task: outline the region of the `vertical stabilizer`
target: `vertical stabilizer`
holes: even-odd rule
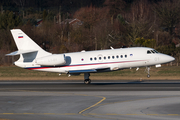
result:
[[[28,51],[37,51],[36,59],[37,58],[38,58],[46,56],[51,55],[51,53],[47,52],[44,50],[38,45],[29,37],[21,30],[19,29],[14,29],[12,30],[11,31],[11,32],[17,47],[19,52]],[[26,56],[30,53],[28,53],[27,52],[27,55],[24,55],[24,56],[28,57]],[[26,53],[22,53],[25,54]]]

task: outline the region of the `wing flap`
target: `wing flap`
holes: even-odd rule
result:
[[[13,56],[27,53],[37,52],[37,50],[20,50],[7,54],[5,55],[7,56]]]

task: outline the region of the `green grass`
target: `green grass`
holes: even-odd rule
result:
[[[82,74],[79,76],[73,76],[69,78],[68,78],[66,74],[61,74],[63,75],[59,76],[59,73],[43,72],[36,71],[24,69],[14,66],[1,66],[0,69],[0,78],[1,80],[8,79],[35,79],[39,80],[44,79],[68,79],[74,80],[72,79],[83,79],[83,74]],[[91,75],[91,79],[138,79],[143,78],[141,79],[146,79],[147,74],[145,71],[145,67],[142,68],[140,68],[137,72],[135,68],[131,69],[126,69],[118,71],[111,72],[97,73],[92,73]],[[163,66],[160,68],[151,67],[150,73],[151,75],[151,79],[160,79],[158,78],[167,79],[180,79],[180,67],[176,66]]]
[[[150,72],[151,76],[179,76],[180,78],[180,67],[176,66],[163,66],[160,68],[151,67]],[[146,70],[145,72],[145,67],[142,67],[144,68],[140,68],[137,72],[136,69],[137,68],[130,69],[126,69],[118,71],[111,72],[105,73],[99,73],[96,75],[104,75],[102,76],[107,75],[122,76],[139,76],[143,75],[143,76],[147,74]]]
[[[0,77],[47,77],[47,76],[51,77],[55,75],[58,75],[58,73],[44,72],[35,71],[31,70],[24,69],[14,66],[1,66],[0,69]]]

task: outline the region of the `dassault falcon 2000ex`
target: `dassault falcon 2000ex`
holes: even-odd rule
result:
[[[65,73],[71,75],[78,75],[82,73],[84,73],[84,83],[86,84],[90,84],[91,80],[89,79],[90,73],[106,72],[130,68],[137,68],[138,71],[139,67],[147,67],[148,78],[149,77],[150,77],[149,73],[150,67],[151,66],[155,65],[157,67],[161,67],[161,64],[167,63],[175,60],[176,59],[172,57],[165,54],[160,53],[155,50],[151,48],[143,47],[138,47],[126,48],[103,50],[89,51],[85,51],[69,53],[58,54],[54,54],[47,52],[44,50],[39,46],[21,30],[19,29],[12,29],[11,32],[17,46],[18,49],[19,50],[6,55],[10,56],[19,55],[20,55],[20,58],[15,62],[14,63],[15,65],[26,69],[42,71],[50,72]]]

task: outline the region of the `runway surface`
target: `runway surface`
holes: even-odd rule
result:
[[[123,120],[179,120],[180,118],[180,81],[175,81],[171,80],[167,81],[163,80],[159,81],[152,80],[154,81],[119,81],[93,81],[93,83],[89,85],[85,85],[82,81],[20,81],[0,81],[0,120],[42,120],[40,119],[47,120],[89,120],[112,120],[110,119]]]

